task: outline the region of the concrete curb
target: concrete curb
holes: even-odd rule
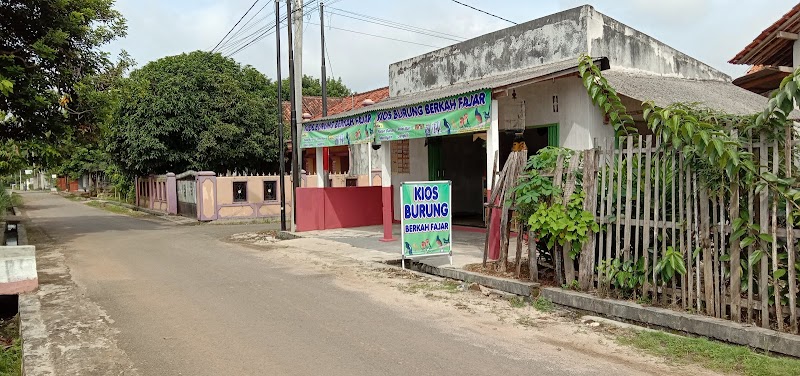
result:
[[[585,311],[594,312],[605,316],[642,323],[698,335],[731,343],[796,357],[800,357],[800,336],[791,334],[777,332],[772,330],[733,322],[726,320],[654,307],[646,307],[633,302],[605,299],[583,293],[555,288],[543,288],[540,295],[559,305],[570,307]]]
[[[469,283],[473,282],[487,287],[517,295],[528,297],[536,297],[539,293],[540,284],[536,283],[489,276],[457,269],[445,267],[438,267],[418,262],[407,262],[412,270],[416,270],[425,273],[447,278],[464,281]]]

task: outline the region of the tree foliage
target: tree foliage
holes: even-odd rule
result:
[[[125,173],[136,174],[180,172],[187,170],[240,171],[272,171],[276,165],[278,144],[274,132],[277,116],[274,85],[266,77],[250,66],[241,66],[232,60],[219,54],[198,51],[192,53],[168,57],[152,62],[134,72],[120,84],[119,102],[108,132],[109,152]]]
[[[41,137],[52,138],[73,128],[81,119],[65,108],[74,101],[82,94],[78,85],[84,78],[99,72],[108,62],[107,53],[99,51],[100,47],[125,34],[125,22],[120,13],[113,9],[114,0],[76,0],[62,1],[42,0],[0,1],[0,88],[0,115],[4,115],[0,129],[0,139],[7,138],[18,140]]]
[[[352,91],[343,83],[341,78],[333,79],[328,77],[326,90],[328,97],[346,97],[351,95]],[[321,96],[322,94],[321,79],[306,75],[303,75],[302,84],[302,94],[305,96]],[[289,79],[285,78],[282,82],[282,98],[286,101],[290,100]]]

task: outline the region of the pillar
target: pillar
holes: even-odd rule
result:
[[[166,178],[166,192],[167,210],[168,214],[173,215],[178,215],[178,207],[177,186],[176,175],[173,173],[167,173]]]
[[[196,178],[197,188],[196,186],[197,215],[199,221],[210,221],[218,219],[217,207],[216,180],[216,173],[209,171],[201,171],[196,174]]]
[[[379,152],[382,153],[381,169],[382,199],[383,223],[383,229],[384,235],[381,241],[386,242],[396,241],[393,237],[393,208],[391,172],[391,142],[383,142]]]
[[[487,155],[487,177],[486,181],[487,187],[487,193],[491,198],[491,190],[493,187],[494,179],[493,175],[495,152],[499,150],[499,104],[497,100],[492,100],[491,113],[491,121],[490,128],[487,132],[487,141],[486,145]],[[500,250],[500,234],[501,210],[491,210],[488,227],[489,237],[489,259],[495,260],[499,258]],[[502,170],[502,166],[500,166],[498,160],[498,171]],[[496,200],[493,204],[500,204],[499,200]]]
[[[327,187],[327,168],[325,168],[323,148],[315,148],[315,161],[317,180],[317,187],[320,188]]]

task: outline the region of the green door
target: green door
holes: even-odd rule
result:
[[[427,138],[429,178],[429,181],[435,181],[440,179],[442,175],[441,170],[441,138]]]
[[[555,147],[556,147],[560,146],[559,131],[559,126],[558,124],[554,124],[547,127],[548,146]]]

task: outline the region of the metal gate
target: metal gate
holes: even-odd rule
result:
[[[176,180],[177,188],[177,209],[179,215],[191,218],[197,218],[197,207],[196,178],[193,173],[187,176]]]

